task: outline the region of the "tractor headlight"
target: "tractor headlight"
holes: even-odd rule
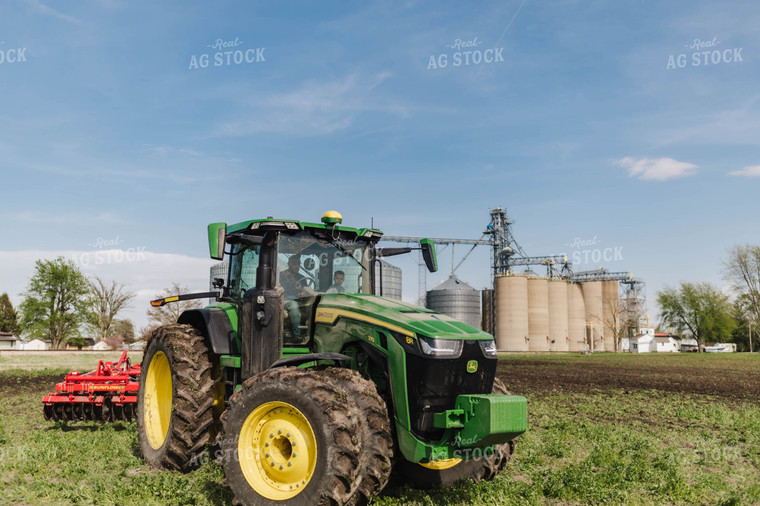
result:
[[[494,340],[485,340],[483,341],[479,341],[480,346],[483,353],[485,357],[490,358],[498,358],[496,345]]]
[[[423,354],[434,357],[447,358],[456,358],[462,353],[463,341],[459,340],[429,338],[420,336],[418,341]]]

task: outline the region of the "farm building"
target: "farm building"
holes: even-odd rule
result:
[[[640,334],[631,339],[630,344],[630,353],[647,353],[652,351],[656,351],[656,346],[652,344],[655,339],[653,335],[644,334]]]
[[[20,340],[13,334],[8,332],[0,332],[0,350],[14,350],[19,349]]]
[[[668,334],[655,334],[654,341],[653,343],[656,348],[652,351],[663,352],[679,352],[679,341],[675,339]]]
[[[23,344],[21,349],[25,350],[40,351],[49,350],[51,346],[49,342],[38,339],[34,339]]]

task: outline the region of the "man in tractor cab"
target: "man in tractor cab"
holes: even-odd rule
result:
[[[291,322],[293,337],[300,337],[300,332],[299,328],[301,319],[301,314],[298,299],[303,296],[303,276],[299,275],[300,263],[300,255],[294,254],[288,258],[288,268],[280,272],[279,283],[284,288],[284,307],[288,313]]]

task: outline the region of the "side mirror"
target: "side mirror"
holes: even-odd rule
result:
[[[431,272],[436,272],[438,269],[437,259],[436,255],[434,242],[431,240],[423,237],[420,241],[422,255],[428,270]]]
[[[210,256],[212,259],[219,260],[223,259],[225,245],[226,231],[227,224],[222,222],[218,223],[212,223],[208,225],[209,246]]]

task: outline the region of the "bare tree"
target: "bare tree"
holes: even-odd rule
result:
[[[760,322],[760,246],[746,245],[736,245],[728,251],[728,258],[724,263],[726,279],[732,283],[734,288],[742,300],[742,304],[748,311],[755,322]]]
[[[96,333],[98,340],[103,340],[111,335],[111,328],[115,320],[116,315],[122,310],[127,307],[136,294],[125,290],[125,285],[112,281],[110,285],[99,278],[95,276],[94,280],[89,280],[91,315],[89,323],[91,327]]]
[[[617,297],[612,300],[605,302],[603,311],[605,318],[604,324],[605,332],[611,332],[614,340],[614,351],[620,351],[622,338],[628,334],[631,327],[632,321],[625,305]]]
[[[160,307],[150,307],[147,312],[149,320],[149,326],[156,326],[167,325],[176,323],[179,317],[184,311],[203,307],[202,302],[198,299],[192,299],[192,300],[173,302]],[[160,294],[155,297],[155,299],[190,293],[189,289],[175,282],[171,288],[165,289]]]

